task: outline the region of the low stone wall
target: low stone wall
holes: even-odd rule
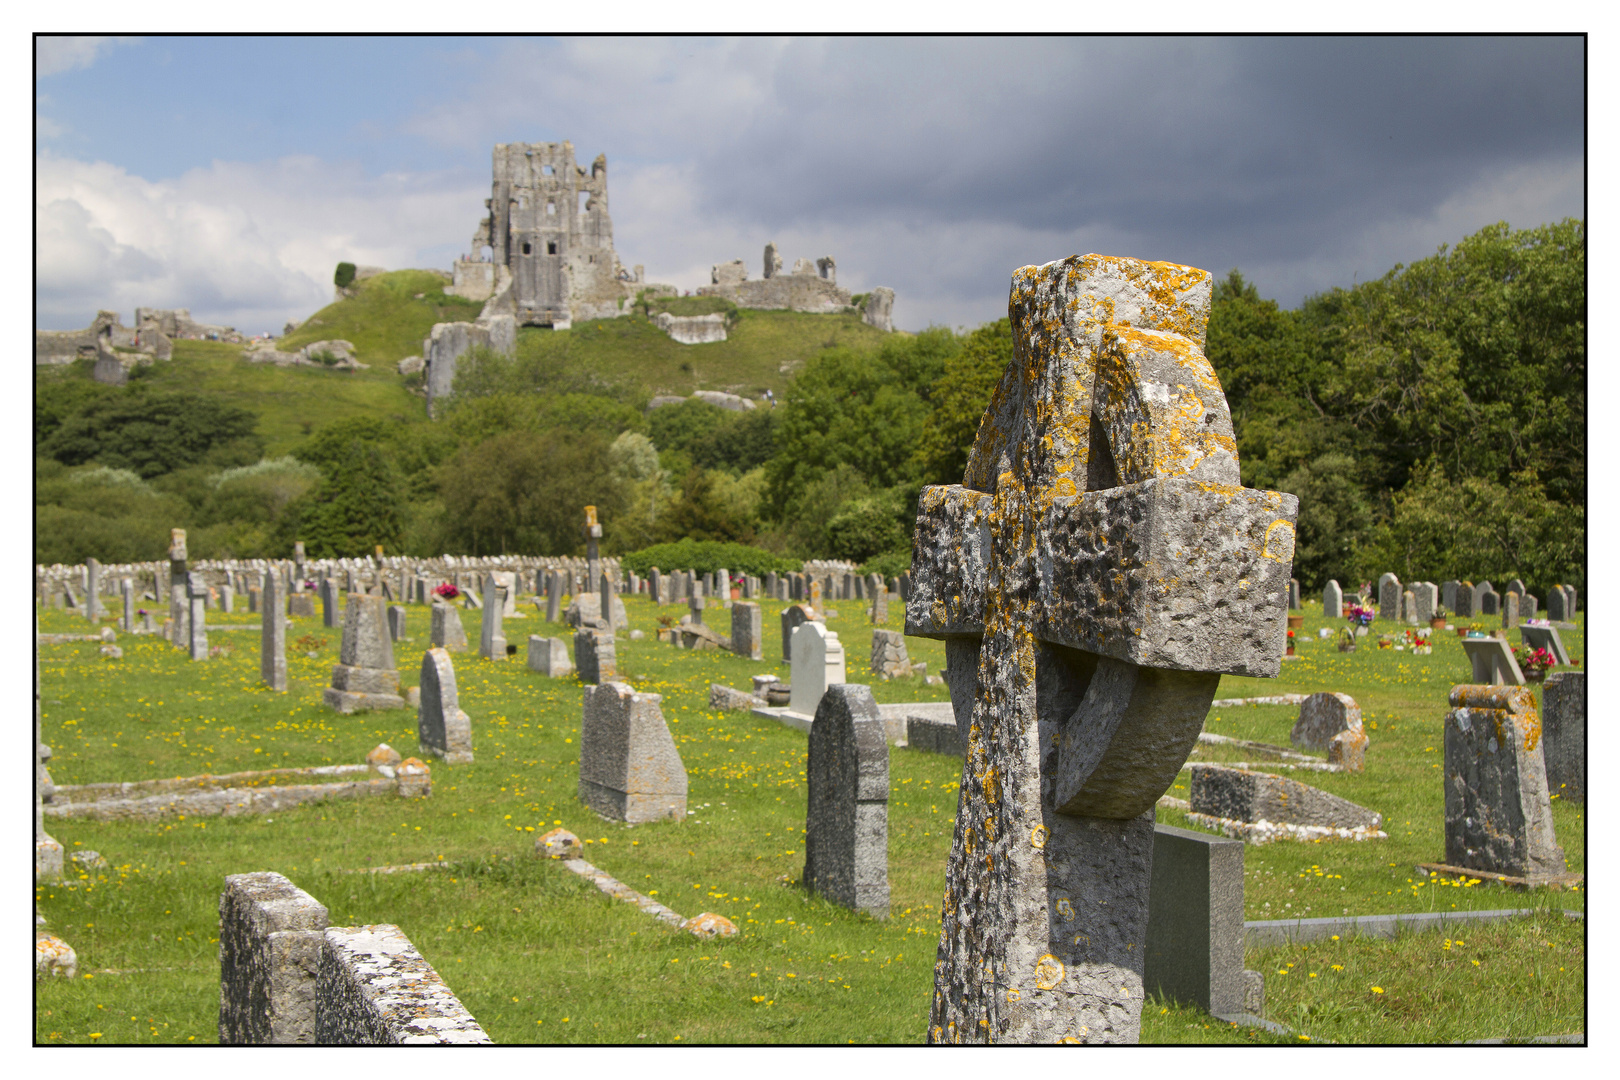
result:
[[[678,343],[690,345],[726,341],[727,333],[724,314],[716,314],[689,316],[675,316],[661,311],[654,319],[656,325]]]
[[[316,1041],[325,1045],[487,1044],[492,1041],[431,966],[417,951],[396,925],[382,924],[326,930],[320,953],[315,983]]]
[[[418,798],[431,796],[431,776],[426,766],[413,758],[397,767],[342,766],[303,770],[282,770],[125,783],[58,786],[43,811],[46,817],[103,820],[150,820],[178,816],[237,816],[277,812],[298,805],[341,799],[387,796]],[[312,784],[277,784],[288,776],[339,773],[375,771],[372,779]]]
[[[328,918],[328,909],[277,872],[258,872],[228,876],[220,901],[220,992],[219,1041],[223,1044],[313,1044],[316,1040],[316,971]]]

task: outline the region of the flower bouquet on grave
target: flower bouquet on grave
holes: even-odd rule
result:
[[[448,601],[454,600],[461,595],[460,591],[454,584],[446,582],[439,585],[433,591],[434,595]]]
[[[1295,631],[1291,628],[1287,630],[1286,641],[1286,651],[1285,655],[1291,656],[1296,654],[1295,643]]]
[[[1349,627],[1341,629],[1338,636],[1337,647],[1340,652],[1355,652],[1357,648],[1357,644],[1355,636]]]
[[[1550,651],[1544,648],[1527,649],[1520,647],[1513,650],[1515,659],[1527,681],[1542,681],[1550,667],[1555,666],[1557,661]]]
[[[1345,609],[1345,617],[1355,632],[1357,636],[1366,636],[1366,629],[1372,623],[1375,613],[1371,607],[1354,601]]]

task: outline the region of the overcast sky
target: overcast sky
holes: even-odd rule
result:
[[[1578,38],[1046,38],[714,39],[39,38],[36,49],[36,326],[81,328],[99,308],[189,307],[196,318],[258,333],[307,316],[329,301],[336,262],[448,269],[483,215],[495,142],[571,140],[582,164],[604,153],[619,258],[685,290],[708,282],[711,265],[741,257],[757,278],[764,244],[775,239],[787,262],[832,254],[845,288],[893,287],[897,327],[972,326],[1004,314],[1010,274],[1019,266],[1091,251],[1189,263],[1221,274],[1235,266],[1286,307],[1312,293],[1379,275],[1501,219],[1519,229],[1585,213],[1585,44]]]

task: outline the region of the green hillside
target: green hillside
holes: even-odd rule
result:
[[[354,295],[320,309],[279,342],[279,347],[290,352],[320,340],[344,339],[354,344],[357,358],[367,364],[392,366],[405,357],[422,354],[422,343],[436,322],[474,321],[483,305],[442,292],[447,282],[438,272],[422,270],[400,270],[365,279],[353,287]]]

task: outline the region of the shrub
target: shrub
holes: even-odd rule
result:
[[[337,264],[334,276],[334,283],[337,288],[346,288],[353,283],[356,275],[356,266],[351,262],[344,261]]]
[[[911,568],[912,549],[908,546],[903,549],[892,550],[869,559],[859,566],[859,573],[864,574],[877,573],[885,579],[896,578]]]

